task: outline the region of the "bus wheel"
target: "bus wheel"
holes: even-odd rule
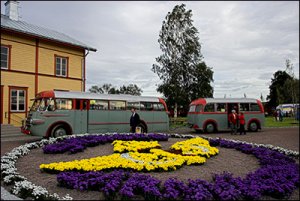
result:
[[[57,138],[55,137],[59,137],[67,135],[67,132],[63,125],[58,125],[54,127],[52,131],[51,136]]]
[[[251,122],[248,129],[249,129],[249,131],[253,132],[257,132],[258,131],[258,127],[257,123],[253,121],[254,122]]]
[[[212,123],[208,123],[205,128],[205,131],[208,133],[213,133],[215,130],[215,125]]]

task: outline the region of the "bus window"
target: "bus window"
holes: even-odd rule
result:
[[[87,110],[88,104],[88,100],[82,100],[83,104],[82,102],[83,106],[82,107],[83,110]]]
[[[250,103],[250,107],[251,111],[260,111],[260,109],[257,103]]]
[[[41,102],[41,99],[36,99],[33,104],[30,110],[31,111],[37,111]]]
[[[138,102],[128,102],[127,105],[127,110],[131,110],[133,108],[140,109],[140,103]]]
[[[125,101],[110,101],[110,110],[125,110],[126,109],[125,106]]]
[[[140,110],[145,110],[149,111],[153,110],[153,108],[152,103],[146,102],[141,102],[141,106]]]
[[[158,103],[153,103],[153,107],[154,111],[164,111],[165,109],[163,105],[164,104]]]
[[[108,101],[102,100],[90,100],[90,110],[107,110],[108,108]]]
[[[189,112],[195,112],[196,105],[195,107],[195,105],[191,105],[189,109]]]
[[[53,99],[50,99],[48,107],[48,109],[46,110],[50,111],[54,111],[55,109],[55,103]]]
[[[249,111],[249,103],[240,103],[240,111]]]
[[[224,103],[216,103],[216,111],[219,112],[226,112],[226,104]]]
[[[214,104],[213,103],[209,103],[205,106],[204,111],[205,112],[214,112],[215,111],[214,106]]]
[[[56,99],[56,108],[60,110],[71,110],[72,108],[72,100],[68,99]],[[76,104],[77,106],[77,101]]]
[[[198,112],[202,112],[203,108],[203,105],[197,105],[195,111]]]

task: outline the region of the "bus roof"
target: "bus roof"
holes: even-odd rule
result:
[[[36,98],[43,98],[41,97],[50,98],[57,98],[76,99],[95,99],[114,100],[118,100],[122,101],[135,102],[139,101],[143,102],[161,102],[162,99],[157,97],[147,96],[136,96],[124,94],[98,94],[89,92],[71,91],[57,91],[53,90],[55,91],[44,91],[39,93]]]
[[[200,104],[204,105],[208,103],[257,103],[258,101],[257,99],[251,98],[200,98],[193,101],[192,101],[190,105]]]

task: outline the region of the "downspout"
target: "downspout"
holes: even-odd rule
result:
[[[84,64],[83,69],[83,91],[85,91],[85,87],[86,75],[86,58],[89,53],[89,49],[87,49],[87,53],[85,54],[83,59],[84,61],[83,66]]]

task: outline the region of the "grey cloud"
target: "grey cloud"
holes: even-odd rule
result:
[[[271,1],[238,2],[232,1],[227,2],[191,1],[180,2],[176,1],[123,1],[81,1],[69,2],[53,1],[40,2],[20,1],[22,19],[30,23],[50,28],[64,33],[98,49],[97,53],[91,52],[87,58],[87,88],[95,84],[111,83],[116,86],[120,86],[124,84],[135,83],[143,89],[143,95],[160,95],[156,90],[159,80],[157,75],[150,70],[156,58],[162,53],[157,42],[162,23],[167,13],[171,11],[175,5],[185,3],[187,8],[192,10],[194,24],[198,30],[204,60],[208,66],[213,67],[214,75],[214,97],[222,97],[226,94],[235,97],[242,97],[245,92],[248,97],[260,97],[261,92],[265,98],[269,92],[268,84],[276,71],[285,69],[285,60],[289,58],[294,65],[295,76],[299,77],[299,2]],[[2,14],[5,6],[1,6]]]

